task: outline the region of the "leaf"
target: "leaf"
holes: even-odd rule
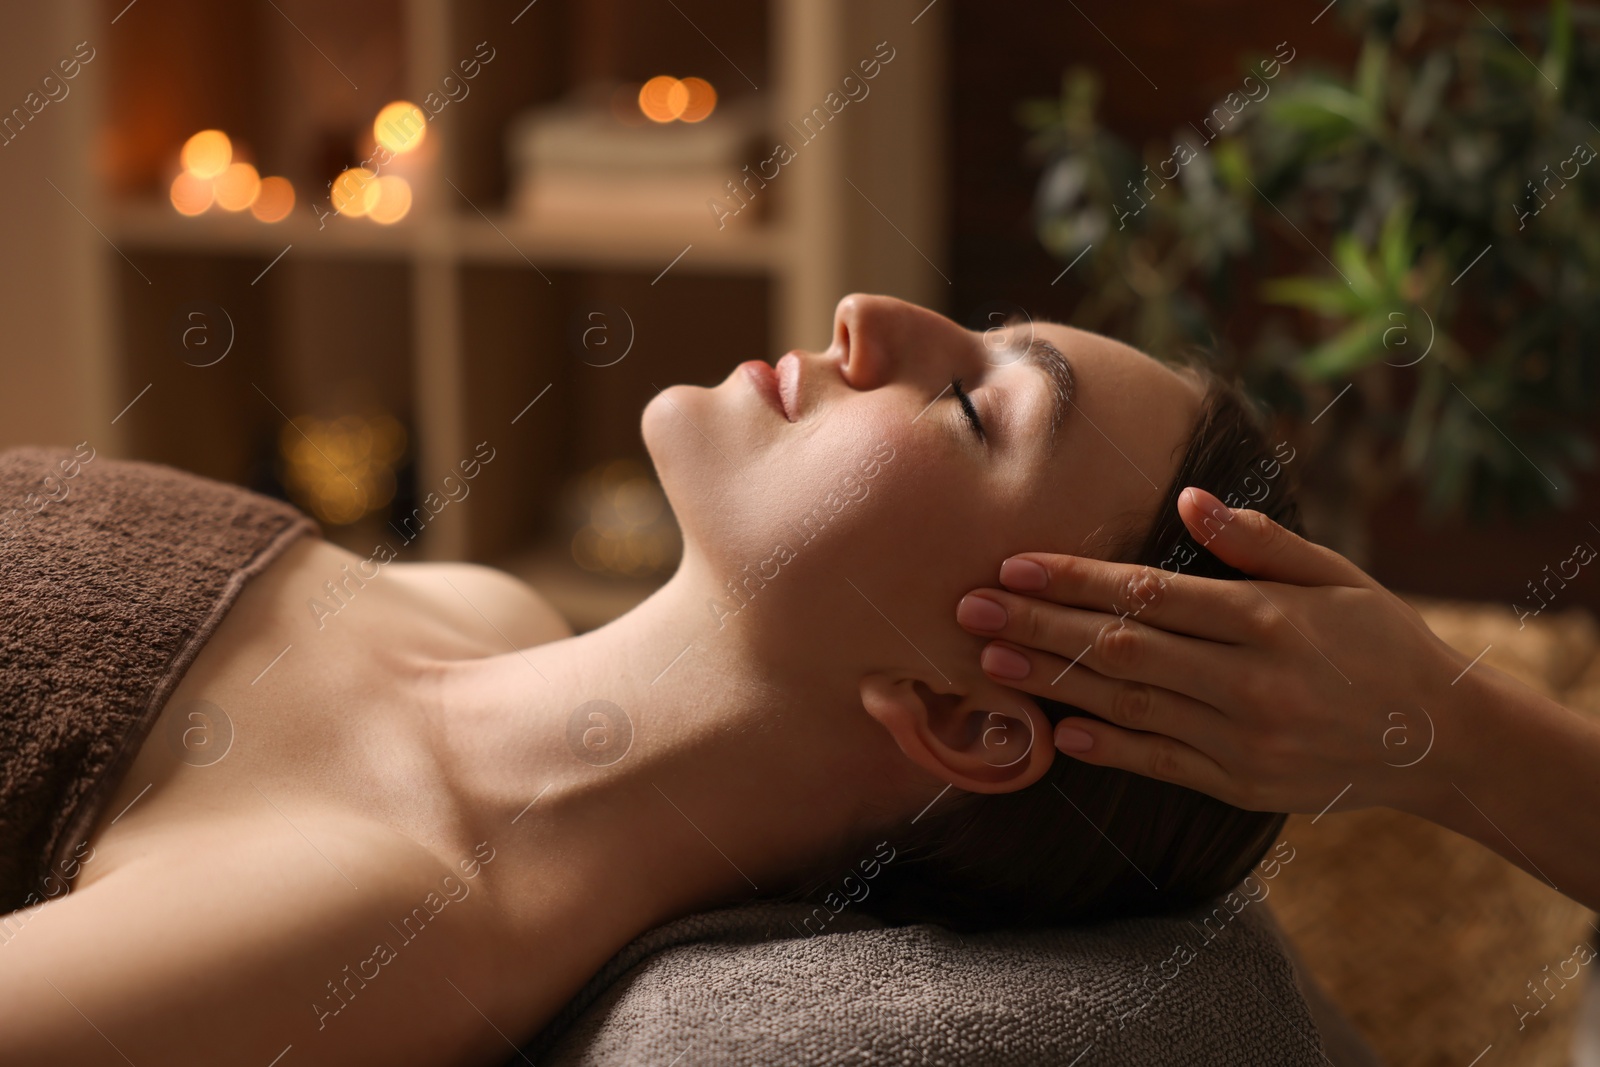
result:
[[[1550,8],[1550,20],[1549,39],[1544,57],[1539,65],[1542,73],[1557,86],[1567,85],[1567,76],[1570,66],[1572,43],[1572,30],[1570,6],[1567,0],[1552,0]]]
[[[1351,325],[1328,342],[1313,350],[1301,359],[1298,367],[1302,373],[1314,381],[1345,376],[1360,368],[1377,361],[1383,351],[1382,336],[1388,324],[1381,320],[1362,320]]]
[[[1230,137],[1215,143],[1212,154],[1217,174],[1228,188],[1236,191],[1241,190],[1250,183],[1250,169],[1249,160],[1243,145]]]
[[[1379,259],[1384,276],[1390,287],[1397,290],[1412,265],[1413,242],[1410,233],[1411,205],[1403,200],[1394,206],[1386,218],[1378,242]]]
[[[1385,296],[1384,287],[1373,272],[1358,238],[1352,233],[1344,232],[1335,239],[1333,247],[1333,261],[1348,280],[1348,285],[1368,303],[1378,300]]]
[[[1358,59],[1355,81],[1356,91],[1364,110],[1371,119],[1375,119],[1382,114],[1384,75],[1388,66],[1389,47],[1385,39],[1370,33],[1365,39]]]
[[[1273,118],[1292,126],[1298,125],[1310,132],[1370,128],[1373,122],[1369,108],[1359,95],[1344,87],[1329,83],[1313,83],[1283,88],[1268,106]]]
[[[1020,125],[1032,131],[1044,130],[1059,124],[1061,120],[1061,109],[1058,101],[1033,99],[1021,101],[1016,107],[1015,114]]]
[[[1296,277],[1266,281],[1261,287],[1261,294],[1267,302],[1304,308],[1329,316],[1347,317],[1361,314],[1366,308],[1366,301],[1342,281],[1316,277]]]
[[[1413,137],[1425,130],[1436,114],[1445,89],[1449,83],[1453,66],[1449,52],[1434,52],[1424,60],[1403,106],[1399,122],[1400,132],[1404,135]]]

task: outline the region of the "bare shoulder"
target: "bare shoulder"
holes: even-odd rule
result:
[[[0,988],[11,1021],[0,1030],[0,1062],[269,1063],[293,1046],[295,1064],[491,1062],[502,1041],[478,1012],[502,1008],[496,993],[501,922],[483,872],[493,861],[493,846],[453,863],[371,819],[301,812],[286,816],[199,820],[151,832],[142,855],[67,896],[3,917],[8,935]]]
[[[462,562],[396,563],[388,568],[394,575],[449,616],[474,629],[487,628],[519,646],[540,644],[572,636],[573,631],[565,619],[534,587],[504,571],[489,566]]]
[[[391,552],[364,557],[318,537],[302,537],[245,587],[231,615],[243,621],[224,625],[231,630],[251,630],[275,622],[300,626],[309,618],[321,630],[330,616],[342,614],[348,606],[365,615],[359,604],[381,601],[417,608],[492,647],[509,640],[524,647],[572,636],[571,626],[533,586],[497,568],[465,562],[401,562]]]

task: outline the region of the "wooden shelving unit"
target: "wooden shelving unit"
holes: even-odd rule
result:
[[[112,452],[187,466],[213,476],[247,481],[248,437],[282,425],[286,414],[370,400],[401,414],[414,429],[412,456],[419,493],[439,484],[484,439],[498,450],[482,493],[437,522],[408,558],[549,559],[549,501],[577,470],[610,454],[643,456],[636,429],[644,382],[717,382],[737,361],[826,344],[835,302],[852,289],[879,290],[939,308],[945,300],[942,167],[943,11],[923,0],[767,0],[684,0],[673,6],[646,0],[375,0],[336,7],[303,1],[215,6],[207,0],[146,0],[109,25],[126,0],[96,0],[77,21],[104,24],[95,155],[103,181],[89,199],[104,231],[108,329],[89,362],[120,397],[153,383],[136,411],[113,427]],[[730,98],[751,95],[765,106],[772,140],[795,140],[786,124],[814,111],[882,41],[894,59],[769,185],[762,221],[718,229],[709,208],[703,225],[594,224],[532,228],[508,212],[503,130],[511,117],[592,77],[699,73]],[[423,99],[482,40],[496,51],[465,97],[428,125],[428,158],[406,172],[416,192],[411,215],[392,227],[336,217],[321,223],[307,202],[341,162],[329,129],[356,129],[392,98]],[[289,175],[300,197],[289,219],[270,225],[242,216],[180,217],[164,200],[164,172],[189,132],[217,125],[251,148],[261,172]],[[169,325],[176,308],[198,298],[229,309],[239,350],[205,379],[172,357]],[[570,324],[587,306],[625,307],[639,332],[633,363],[599,371],[573,357]],[[513,425],[512,418],[548,386],[549,394]]]
[[[289,245],[312,258],[413,258],[428,252],[447,255],[462,264],[551,267],[562,270],[661,269],[690,244],[695,258],[686,264],[687,271],[768,274],[781,269],[787,244],[776,226],[753,226],[707,239],[704,233],[685,226],[607,231],[583,227],[532,229],[514,216],[445,218],[432,227],[421,221],[384,228],[338,220],[319,230],[317,219],[298,213],[278,224],[264,225],[247,216],[208,216],[195,219],[175,218],[171,207],[141,203],[120,208],[113,216],[110,231],[122,242],[142,248],[216,255],[248,254],[273,256]]]

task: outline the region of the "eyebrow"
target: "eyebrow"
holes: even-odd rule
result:
[[[1043,371],[1050,386],[1051,400],[1051,418],[1047,442],[1046,457],[1053,455],[1059,429],[1065,418],[1067,407],[1073,402],[1076,386],[1075,376],[1070,363],[1061,351],[1050,342],[1034,334],[1021,352],[1020,360]]]

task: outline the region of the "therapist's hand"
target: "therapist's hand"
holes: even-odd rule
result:
[[[1074,758],[1184,785],[1248,810],[1320,812],[1346,792],[1339,809],[1381,805],[1425,811],[1467,771],[1444,737],[1457,734],[1450,709],[1478,682],[1462,676],[1470,661],[1434,636],[1418,613],[1339,554],[1299,538],[1258,512],[1227,509],[1212,495],[1191,487],[1179,499],[1180,516],[1198,542],[1254,580],[1210,580],[1164,570],[1047,553],[1020,553],[1001,564],[1001,588],[975,590],[962,599],[957,620],[971,633],[997,638],[984,647],[980,660],[989,678],[1026,692],[1076,706],[1100,718],[1068,717],[1056,727],[1056,746]]]

